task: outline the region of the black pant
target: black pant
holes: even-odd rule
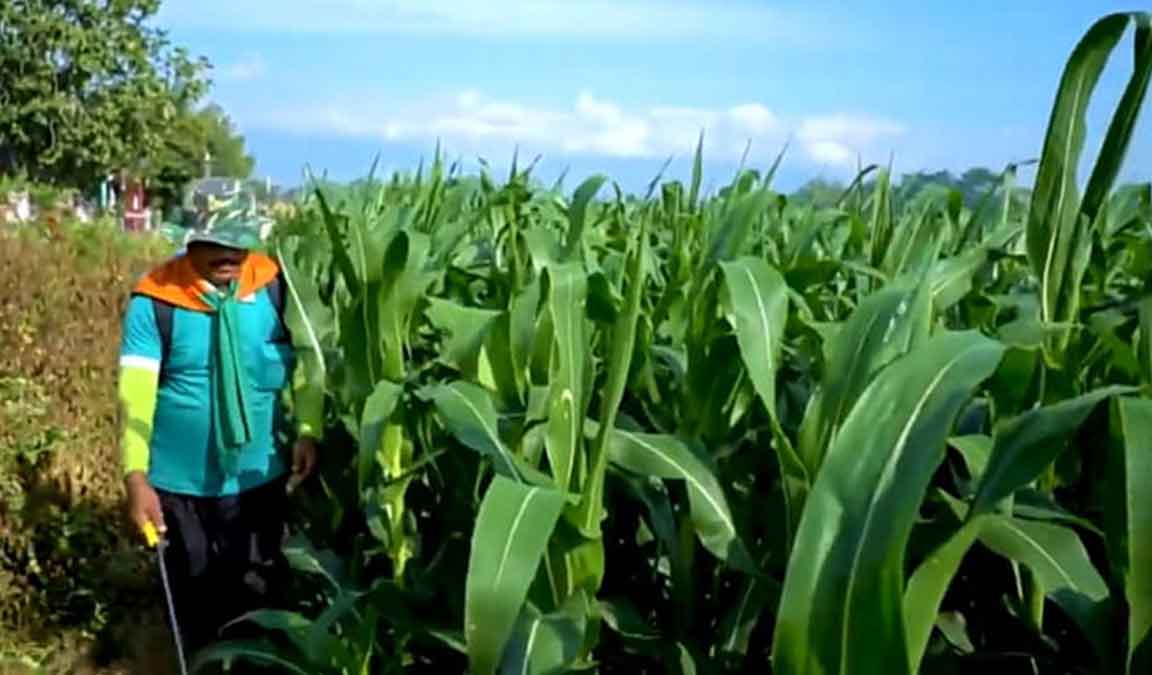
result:
[[[219,497],[199,497],[158,491],[167,530],[165,561],[172,589],[174,606],[186,654],[190,660],[197,650],[221,638],[221,626],[249,611],[273,606],[281,594],[285,565],[281,549],[284,540],[287,505],[284,480],[276,480],[233,496]],[[247,632],[237,625],[238,630],[228,629],[227,634]]]

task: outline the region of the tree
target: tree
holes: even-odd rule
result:
[[[172,46],[165,32],[145,24],[159,10],[160,0],[0,0],[0,139],[9,171],[22,171],[32,179],[88,189],[106,173],[120,169],[138,171],[141,159],[152,156],[165,142],[165,136],[179,113],[206,92],[205,59],[193,60],[185,49]]]
[[[987,194],[997,188],[1001,180],[1000,174],[984,167],[975,167],[967,170],[958,178],[948,171],[926,172],[918,172],[904,175],[899,184],[900,193],[903,198],[910,199],[920,195],[925,189],[953,189],[959,191],[963,197],[964,204],[973,209]]]
[[[146,174],[150,179],[152,194],[164,204],[169,206],[179,202],[183,190],[188,182],[204,174],[206,154],[209,159],[211,175],[247,179],[251,174],[256,160],[246,152],[244,137],[238,134],[231,121],[220,106],[211,104],[199,109],[187,109],[180,112],[158,151],[149,161]]]
[[[843,193],[847,186],[838,182],[826,180],[822,178],[816,178],[807,182],[792,195],[793,200],[819,208],[834,206]]]
[[[966,170],[961,177],[957,187],[964,196],[966,204],[976,204],[986,194],[995,189],[1001,183],[1001,175],[985,167],[977,167]]]

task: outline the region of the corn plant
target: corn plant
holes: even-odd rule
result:
[[[429,167],[343,190],[321,185],[278,227],[273,246],[285,267],[302,365],[296,385],[326,392],[330,420],[321,475],[306,497],[294,560],[303,570],[300,611],[270,610],[246,618],[273,631],[267,641],[218,644],[201,661],[246,657],[307,673],[428,672],[776,672],[782,674],[957,672],[978,662],[1085,673],[1142,673],[1152,666],[1152,499],[1147,481],[1152,460],[1152,303],[1149,298],[1152,186],[1115,186],[1152,74],[1152,17],[1139,13],[1107,15],[1088,30],[1067,61],[1039,158],[1006,166],[999,184],[976,205],[947,190],[909,196],[895,186],[886,167],[866,167],[833,207],[816,209],[772,189],[777,161],[764,174],[746,167],[714,195],[702,193],[701,141],[688,185],[658,177],[644,196],[626,195],[605,176],[591,176],[571,191],[541,184],[516,161],[503,183],[486,170],[468,177],[437,154]],[[1088,105],[1105,62],[1133,26],[1134,67],[1081,196],[1078,177]],[[1018,171],[1035,162],[1038,176],[1031,190],[1017,186]],[[320,557],[340,566],[340,581],[318,572]]]

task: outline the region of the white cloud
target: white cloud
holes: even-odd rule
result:
[[[851,149],[839,142],[835,141],[824,140],[822,141],[811,141],[805,144],[805,149],[809,157],[818,162],[841,166],[850,164],[855,160],[856,156]]]
[[[774,113],[762,104],[755,103],[737,105],[729,109],[728,114],[750,133],[755,134],[765,134],[777,128],[779,121]]]
[[[898,137],[906,133],[903,125],[890,120],[866,116],[841,113],[832,115],[807,117],[800,123],[797,134],[808,157],[815,161],[840,166],[848,166],[854,164],[859,156],[866,155],[881,139]]]
[[[832,115],[806,118],[800,126],[799,135],[804,140],[823,138],[852,139],[866,142],[881,137],[901,134],[904,130],[901,125],[891,121],[863,116],[854,116],[846,114]]]
[[[904,130],[900,124],[880,118],[842,114],[787,119],[760,102],[749,102],[718,109],[670,105],[630,108],[587,91],[579,92],[569,106],[545,106],[491,98],[473,89],[453,95],[419,102],[380,101],[365,97],[316,105],[278,106],[238,114],[244,126],[319,135],[328,134],[388,141],[430,142],[439,139],[456,152],[498,157],[510,153],[514,146],[534,154],[577,154],[662,159],[672,155],[691,155],[701,132],[705,134],[705,150],[711,157],[738,158],[750,143],[753,157],[773,157],[790,137],[798,137],[805,155],[815,162],[849,167],[858,155],[886,154]]]
[[[258,56],[251,56],[220,68],[220,75],[222,79],[241,82],[250,81],[257,79],[264,75],[266,68],[265,62]]]
[[[830,42],[844,39],[832,18],[816,17],[751,3],[699,3],[680,0],[504,0],[496,7],[472,0],[280,0],[204,0],[166,3],[157,18],[162,23],[179,27],[226,28],[232,31],[322,34],[342,33],[501,36],[631,39],[640,37],[663,38],[715,38],[808,45],[817,40]]]

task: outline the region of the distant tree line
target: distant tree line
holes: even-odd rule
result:
[[[999,187],[1002,181],[1002,173],[983,167],[975,167],[967,170],[958,176],[946,170],[929,172],[925,170],[891,177],[894,199],[899,200],[917,199],[929,191],[949,192],[955,190],[962,196],[965,206],[975,208],[984,197]],[[849,187],[847,183],[814,178],[792,194],[793,199],[820,206],[830,206],[835,204]],[[876,175],[875,171],[862,181],[861,186],[866,193],[875,187]]]

